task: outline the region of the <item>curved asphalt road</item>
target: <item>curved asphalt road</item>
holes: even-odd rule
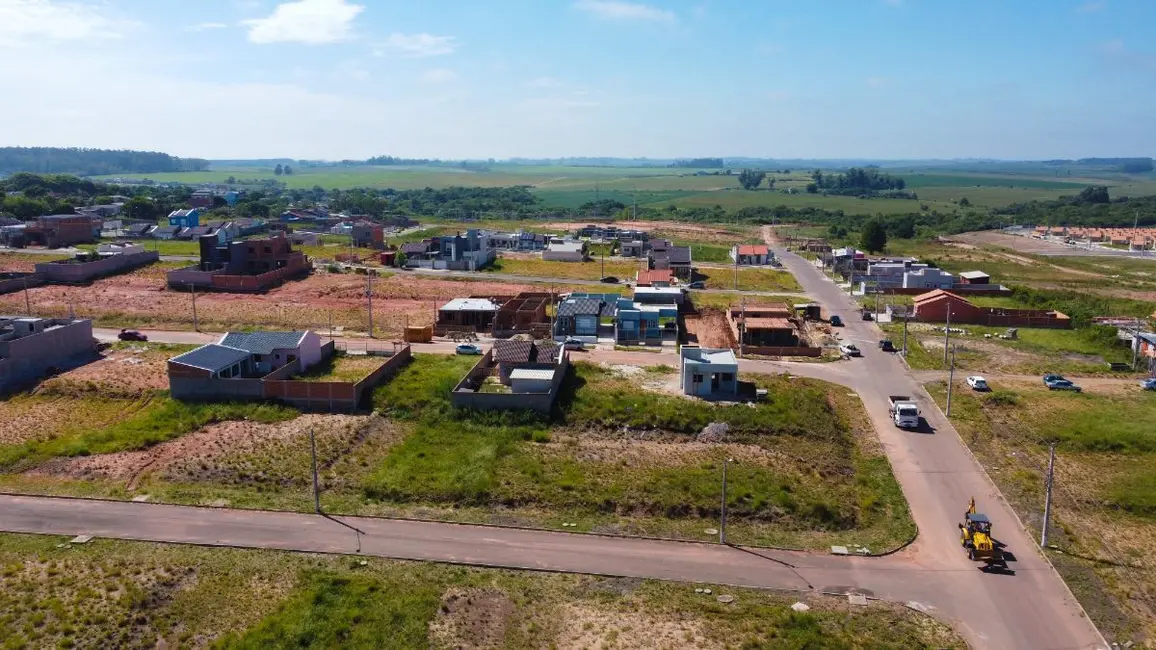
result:
[[[386,557],[792,589],[814,589],[840,593],[859,592],[898,602],[907,602],[955,625],[975,648],[1053,650],[1107,647],[1103,640],[954,430],[898,358],[863,345],[867,356],[841,364],[795,363],[743,360],[741,370],[771,373],[788,372],[844,384],[861,395],[920,530],[919,539],[905,551],[886,558],[853,558],[697,544],[438,523],[342,517],[342,522],[314,515],[0,495],[0,529],[15,532],[92,535],[142,540],[345,553],[359,552]],[[971,496],[993,521],[995,535],[1014,556],[1009,573],[984,573],[959,547],[957,524]],[[872,324],[857,319],[858,307],[806,260],[782,250],[776,252],[810,295],[845,319],[844,338],[873,342],[880,336]],[[932,433],[914,433],[895,428],[887,416],[887,394],[915,395]],[[600,350],[590,355],[599,360],[645,364],[670,363],[673,356]]]

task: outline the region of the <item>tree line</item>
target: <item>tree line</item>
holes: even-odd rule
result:
[[[871,194],[879,192],[892,191],[901,191],[905,189],[906,184],[903,178],[879,172],[877,169],[852,167],[844,173],[830,173],[824,174],[822,170],[816,169],[811,174],[813,181],[807,188],[807,192],[814,193],[821,191],[829,194],[846,195]]]
[[[127,150],[111,150],[79,148],[28,147],[0,147],[0,173],[30,172],[44,174],[102,175],[106,174],[199,171],[207,170],[210,166],[207,160],[192,158],[178,158],[165,153]]]
[[[693,158],[691,159],[677,159],[668,166],[672,168],[724,168],[724,160],[721,158]]]

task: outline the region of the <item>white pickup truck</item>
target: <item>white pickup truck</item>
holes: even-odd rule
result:
[[[910,396],[902,395],[891,395],[889,398],[889,414],[893,420],[895,425],[901,428],[912,429],[918,429],[920,425],[920,413],[917,405]]]

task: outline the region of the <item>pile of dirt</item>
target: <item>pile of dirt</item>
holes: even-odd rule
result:
[[[437,616],[429,623],[430,640],[435,647],[446,647],[461,650],[479,650],[504,647],[506,631],[510,617],[515,612],[515,605],[504,592],[491,588],[453,589],[444,594]]]

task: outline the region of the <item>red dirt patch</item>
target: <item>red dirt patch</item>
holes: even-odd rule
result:
[[[724,313],[713,309],[706,309],[696,316],[687,315],[684,319],[684,323],[687,330],[687,342],[699,345],[703,347],[720,348],[732,348],[736,346],[733,335]]]

